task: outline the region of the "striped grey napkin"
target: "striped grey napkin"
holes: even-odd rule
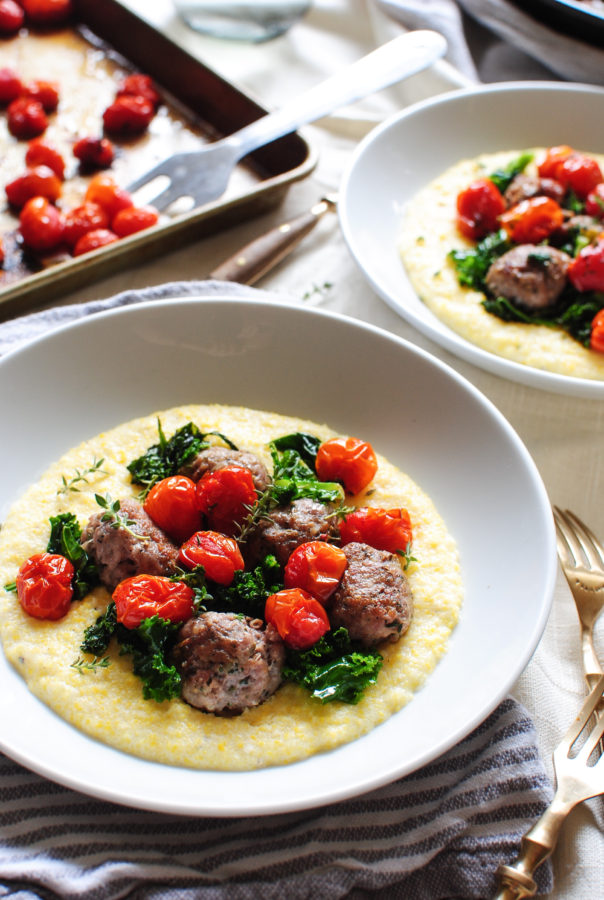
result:
[[[525,710],[509,697],[468,737],[436,761],[409,776],[357,798],[311,810],[253,818],[190,818],[143,811],[93,799],[34,775],[0,753],[0,897],[15,900],[55,900],[62,897],[95,900],[325,900],[372,898],[423,900],[487,898],[494,892],[497,865],[514,860],[523,834],[549,803],[553,791],[539,756],[534,727]],[[0,355],[58,325],[116,306],[164,297],[232,295],[275,299],[277,295],[233,285],[193,282],[127,292],[111,299],[35,313],[0,325]],[[537,873],[540,890],[547,894],[553,885],[548,862]]]

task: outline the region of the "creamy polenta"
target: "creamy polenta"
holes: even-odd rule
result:
[[[67,616],[55,622],[37,620],[24,613],[14,592],[0,589],[0,634],[6,656],[22,676],[33,693],[75,727],[97,739],[130,754],[171,765],[218,770],[247,770],[285,764],[337,747],[365,733],[407,704],[443,654],[461,608],[463,590],[456,546],[431,501],[409,477],[378,455],[379,470],[362,504],[387,507],[404,506],[409,510],[414,529],[413,561],[407,571],[414,598],[414,618],[409,629],[399,642],[379,647],[385,660],[376,684],[370,685],[358,706],[337,702],[322,704],[294,683],[284,683],[269,700],[235,718],[222,718],[199,711],[180,700],[160,702],[143,700],[140,680],[131,672],[131,661],[110,644],[110,666],[89,671],[74,668],[85,628],[93,623],[109,602],[109,592],[99,586],[81,601],[73,602]],[[49,533],[49,517],[70,511],[82,525],[98,510],[94,492],[119,497],[136,496],[138,488],[131,484],[126,464],[157,442],[158,417],[167,436],[191,420],[203,431],[215,430],[225,434],[241,448],[253,451],[270,466],[269,441],[294,431],[306,431],[323,440],[334,435],[328,427],[288,417],[241,408],[217,406],[188,406],[155,413],[103,433],[65,454],[13,506],[0,533],[0,586],[13,582],[24,559],[45,549]]]
[[[398,244],[401,257],[413,287],[423,302],[448,326],[467,340],[490,352],[521,364],[563,375],[596,380],[604,380],[604,355],[587,349],[560,328],[503,321],[483,308],[484,293],[459,285],[454,265],[448,256],[450,250],[471,248],[472,243],[460,234],[456,226],[456,198],[473,180],[486,176],[517,158],[522,150],[483,155],[459,162],[418,192],[406,207]],[[535,162],[527,165],[526,174],[536,174]],[[537,159],[544,153],[544,149],[535,148],[531,151]],[[589,153],[595,158],[604,170],[604,157]]]

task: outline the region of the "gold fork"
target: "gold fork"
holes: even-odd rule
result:
[[[517,900],[535,895],[537,887],[532,875],[552,852],[555,847],[562,822],[575,805],[604,792],[604,765],[600,741],[604,733],[604,716],[598,719],[594,714],[599,704],[603,703],[604,674],[596,682],[584,704],[579,715],[555,750],[553,756],[557,787],[552,802],[539,819],[523,837],[520,855],[513,864],[500,866],[497,871],[501,888],[492,900]],[[580,748],[570,755],[576,743]]]
[[[561,565],[574,599],[581,626],[581,642],[584,674],[588,685],[591,688],[603,671],[595,650],[593,636],[594,625],[604,606],[604,549],[589,528],[574,514],[568,510],[564,511],[554,506],[558,553]]]

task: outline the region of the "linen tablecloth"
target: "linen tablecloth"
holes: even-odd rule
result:
[[[597,401],[561,396],[504,380],[451,355],[411,327],[384,304],[365,283],[341,238],[336,217],[327,215],[291,258],[264,278],[262,287],[300,301],[310,293],[327,308],[370,322],[406,338],[453,366],[495,403],[517,431],[536,462],[553,503],[572,509],[604,538],[604,464],[601,450],[604,433],[604,407]],[[326,189],[336,188],[356,143],[370,128],[405,105],[480,77],[497,79],[570,77],[543,66],[543,60],[528,54],[527,40],[516,44],[501,41],[501,33],[485,31],[485,23],[468,16],[478,4],[462,3],[458,11],[465,43],[453,47],[448,60],[398,86],[356,104],[304,129],[321,154],[314,176],[291,188],[282,208],[149,263],[63,298],[68,304],[109,297],[119,292],[178,280],[203,278],[214,266],[264,230],[312,205]],[[193,53],[271,108],[401,31],[402,25],[371,0],[317,0],[308,16],[283,37],[264,45],[233,44],[199,36],[179,22],[168,0],[126,0],[128,4],[153,21]],[[580,665],[578,623],[566,582],[559,575],[551,616],[534,658],[514,686],[513,697],[525,707],[536,726],[539,746],[548,772],[552,775],[550,755],[585,696]],[[598,798],[576,809],[565,824],[554,860],[555,889],[551,896],[561,900],[588,900],[604,896],[603,827],[602,803]],[[604,654],[603,628],[598,629],[599,650]],[[442,6],[450,16],[450,4],[423,4],[419,6]],[[477,51],[486,46],[492,51],[487,59]],[[516,548],[510,548],[513,565]]]

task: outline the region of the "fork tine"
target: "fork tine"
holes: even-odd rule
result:
[[[574,525],[575,533],[587,558],[592,566],[604,566],[604,549],[590,529],[570,510],[565,510],[566,517]]]
[[[554,506],[553,509],[556,528],[557,549],[562,560],[568,565],[577,565],[580,555],[579,546],[570,530],[563,513],[558,507]]]
[[[599,678],[590,692],[579,714],[573,723],[569,728],[559,746],[565,748],[567,753],[571,748],[587,724],[589,720],[602,700],[602,696],[604,692],[604,673]],[[604,731],[604,715],[598,719],[598,724],[594,729],[593,734],[600,736],[597,739],[601,738]]]
[[[599,717],[601,718],[596,719],[594,727],[592,731],[587,738],[577,755],[576,759],[582,759],[586,764],[593,752],[600,742],[604,734],[604,716]],[[602,760],[602,749],[600,746],[600,752],[599,757],[594,765],[598,763]]]

